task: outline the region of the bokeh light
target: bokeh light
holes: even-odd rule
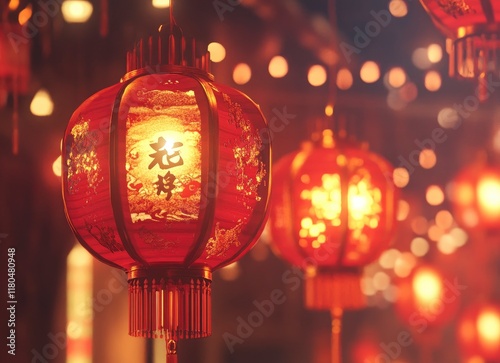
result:
[[[346,68],[342,68],[338,71],[337,76],[336,83],[337,87],[341,90],[346,90],[352,87],[353,83],[353,76],[350,70]]]
[[[403,68],[399,67],[394,67],[389,70],[388,75],[388,83],[391,87],[395,88],[399,88],[403,86],[406,82],[407,76],[406,78],[406,73]]]
[[[436,71],[428,71],[425,76],[424,81],[425,88],[429,91],[432,92],[438,91],[441,87],[442,83],[442,79],[440,73]]]
[[[226,52],[225,47],[221,44],[217,42],[211,42],[208,46],[207,48],[210,54],[210,59],[211,61],[216,63],[220,62],[224,60],[226,56]]]
[[[438,44],[431,44],[427,49],[427,54],[428,58],[431,63],[437,63],[441,61],[442,60],[443,52],[442,47]]]
[[[444,194],[443,190],[440,186],[434,185],[432,185],[427,188],[426,195],[426,200],[430,205],[435,206],[442,204],[444,200]]]
[[[408,185],[410,179],[410,175],[407,169],[402,167],[398,167],[400,168],[395,168],[393,172],[393,179],[395,186],[399,188],[403,188]]]
[[[288,63],[286,59],[284,57],[280,56],[274,56],[269,63],[268,70],[270,74],[273,78],[281,78],[285,76],[288,72]]]
[[[235,66],[235,67],[233,71],[233,79],[235,83],[239,85],[243,85],[249,82],[252,76],[252,72],[250,67],[248,64],[244,63],[240,63]]]
[[[313,86],[317,87],[322,85],[326,83],[327,77],[327,73],[325,68],[321,65],[314,65],[309,68],[308,75],[308,82]]]
[[[403,0],[391,0],[388,7],[390,12],[392,16],[397,17],[403,17],[407,15],[408,13],[408,7],[405,1]]]
[[[372,61],[366,61],[362,66],[360,70],[360,77],[363,82],[368,83],[373,83],[379,80],[380,76],[380,70],[379,66],[376,62]]]

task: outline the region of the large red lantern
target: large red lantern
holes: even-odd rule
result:
[[[481,162],[466,167],[460,171],[451,184],[450,193],[450,198],[453,204],[455,219],[464,227],[469,229],[492,230],[498,230],[500,226],[500,168]]]
[[[197,55],[195,42],[183,37],[179,28],[172,21],[170,27],[160,27],[159,34],[141,42],[128,54],[127,73],[120,82],[91,96],[74,112],[66,131],[63,148],[63,193],[67,218],[79,241],[99,260],[127,271],[129,284],[130,318],[130,335],[146,337],[166,337],[168,354],[175,355],[176,339],[205,337],[211,334],[210,300],[212,271],[241,257],[253,246],[265,221],[270,184],[270,147],[260,136],[267,126],[259,107],[245,95],[234,89],[215,82],[208,72],[208,54]]]
[[[500,306],[490,303],[482,303],[473,305],[467,308],[459,319],[457,331],[457,338],[461,352],[464,357],[469,359],[474,357],[479,358],[484,362],[498,362],[500,359]]]
[[[365,301],[360,288],[361,268],[375,259],[390,243],[395,226],[396,200],[396,189],[392,181],[393,167],[380,156],[355,143],[343,138],[334,141],[332,130],[325,130],[321,141],[317,144],[305,143],[301,149],[285,156],[275,166],[273,176],[274,190],[270,213],[270,229],[273,241],[278,253],[288,262],[308,272],[305,289],[306,306],[311,309],[329,310],[332,314],[335,333],[339,333],[341,310],[363,307]],[[338,357],[338,353],[334,353],[334,362]]]
[[[498,78],[500,70],[500,2],[491,0],[420,0],[425,9],[429,14],[436,25],[449,39],[450,64],[450,75],[459,78],[482,78],[480,97],[485,100],[491,92],[486,83],[490,81],[485,79],[488,73]]]

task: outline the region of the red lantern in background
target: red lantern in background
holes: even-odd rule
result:
[[[361,268],[375,259],[389,245],[395,226],[396,200],[396,190],[392,182],[392,166],[381,157],[356,144],[345,139],[334,140],[332,130],[324,130],[322,141],[317,145],[306,143],[301,150],[286,155],[275,165],[273,177],[274,188],[270,214],[270,232],[277,251],[286,261],[308,272],[305,289],[306,306],[311,309],[328,310],[332,312],[334,340],[339,340],[341,310],[363,307],[365,301],[360,288]],[[339,353],[334,351],[333,360],[337,361]],[[335,350],[339,343],[333,343]]]
[[[457,222],[466,228],[472,229],[476,228],[484,230],[498,230],[500,226],[500,168],[482,163],[478,163],[465,168],[456,176],[451,185],[450,192],[450,198],[453,204],[455,218]]]
[[[483,303],[469,307],[463,314],[458,322],[457,337],[462,355],[467,358],[479,357],[484,362],[498,362],[500,359],[500,307],[495,304],[487,304]]]
[[[158,35],[139,43],[128,55],[128,72],[119,83],[103,90],[90,97],[74,112],[66,131],[63,148],[63,194],[68,221],[79,240],[95,257],[107,264],[126,270],[128,274],[130,310],[130,335],[146,337],[165,337],[167,342],[167,356],[175,357],[177,339],[206,337],[211,333],[210,303],[211,299],[211,274],[213,270],[237,260],[251,248],[259,235],[266,216],[270,182],[270,145],[262,141],[260,132],[268,127],[258,106],[239,91],[215,82],[208,72],[208,54],[196,55],[196,42],[184,38],[171,18],[171,27],[161,27]]]
[[[449,39],[450,67],[450,75],[459,78],[480,78],[481,91],[478,96],[483,100],[489,97],[489,92],[486,77],[489,72],[498,78],[500,71],[500,2],[491,0],[420,0],[422,4],[436,25]]]
[[[433,350],[442,340],[440,328],[444,326],[454,318],[459,306],[461,291],[453,285],[457,282],[456,281],[448,279],[439,271],[433,267],[428,265],[422,265],[415,268],[409,276],[401,281],[398,285],[398,293],[395,308],[400,318],[413,332],[412,336],[420,343],[421,351],[421,363],[433,362],[432,358]]]
[[[28,87],[30,74],[30,42],[23,33],[20,25],[11,23],[5,23],[0,26],[0,107],[5,106],[9,94],[13,94],[13,122],[12,151],[15,156],[18,152],[18,141],[19,137],[18,132],[18,98],[19,94],[24,94],[28,91]]]
[[[422,265],[415,268],[409,276],[401,281],[398,285],[398,297],[396,303],[396,309],[402,321],[416,330],[421,334],[429,328],[435,328],[443,326],[453,318],[457,310],[460,301],[456,291],[450,290],[454,281],[445,278],[441,272],[431,266],[426,265]]]

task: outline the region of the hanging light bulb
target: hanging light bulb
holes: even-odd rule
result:
[[[54,105],[50,95],[47,90],[42,88],[35,95],[30,105],[30,110],[33,115],[38,116],[50,116],[53,112]]]
[[[66,0],[62,3],[61,10],[65,21],[69,23],[84,23],[88,21],[91,16],[93,12],[93,7],[92,3],[86,0]]]

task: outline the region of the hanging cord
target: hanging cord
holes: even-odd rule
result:
[[[327,108],[329,105],[330,111],[327,115],[328,119],[328,124],[330,125],[334,132],[336,132],[335,128],[336,128],[335,116],[337,97],[336,75],[337,71],[337,61],[332,59],[330,63],[328,68],[329,72],[329,80],[328,99]],[[328,0],[328,18],[331,25],[332,33],[332,41],[331,41],[333,48],[337,47],[333,46],[336,42],[336,34],[338,27],[337,23],[336,0]]]

